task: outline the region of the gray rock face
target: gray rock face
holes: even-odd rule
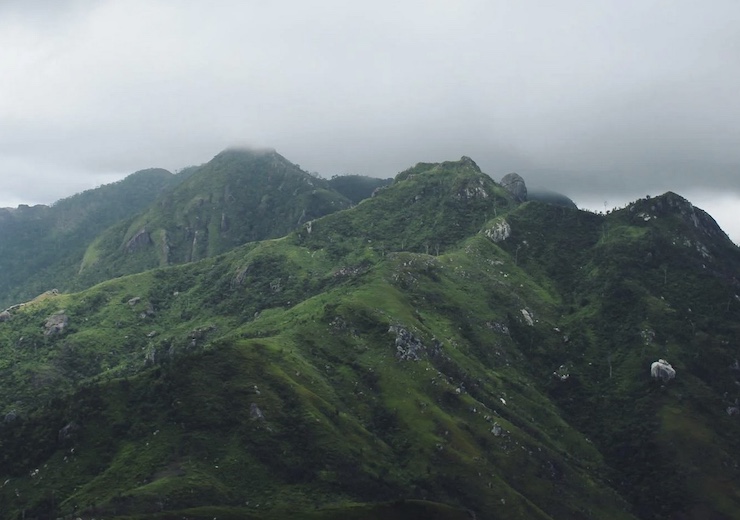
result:
[[[656,379],[660,379],[665,382],[675,377],[676,373],[675,369],[664,359],[660,359],[651,365],[651,376]]]
[[[494,222],[492,226],[484,231],[484,234],[491,240],[495,243],[501,242],[507,239],[511,234],[511,228],[509,224],[505,219],[501,218],[501,219]]]
[[[62,333],[67,325],[69,321],[69,317],[63,311],[59,311],[48,318],[45,323],[44,328],[44,335],[49,336]]]
[[[132,253],[145,248],[153,243],[150,234],[145,230],[147,229],[143,229],[138,232],[126,243],[125,248],[128,253]]]
[[[72,421],[59,430],[58,435],[58,442],[63,443],[72,440],[79,427],[74,421]]]
[[[5,322],[10,320],[12,316],[11,313],[6,310],[0,312],[0,322]]]
[[[256,403],[251,403],[250,406],[250,417],[254,420],[265,421],[265,418],[263,413],[259,407]]]
[[[522,202],[527,201],[527,189],[523,178],[516,173],[510,173],[502,177],[501,184],[517,201]]]

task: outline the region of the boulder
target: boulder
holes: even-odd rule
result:
[[[656,379],[660,379],[665,382],[675,377],[676,373],[675,369],[664,359],[660,359],[651,365],[651,376]]]
[[[253,420],[265,421],[265,419],[264,414],[256,403],[251,403],[250,406],[250,418]]]
[[[519,202],[525,202],[527,199],[527,188],[524,179],[516,173],[509,173],[503,177],[500,184],[505,189]]]

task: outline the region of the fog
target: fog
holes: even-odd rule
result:
[[[0,205],[47,203],[150,166],[174,170],[205,162],[227,146],[244,145],[273,147],[288,159],[325,176],[349,172],[386,177],[417,163],[471,157],[494,179],[516,170],[532,185],[558,190],[584,206],[618,205],[645,195],[675,190],[712,214],[736,242],[740,242],[740,137],[740,4],[735,1],[522,1],[283,2],[125,0],[0,2],[0,118]]]

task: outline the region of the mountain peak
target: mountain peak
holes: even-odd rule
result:
[[[467,156],[462,156],[460,160],[455,162],[450,163],[453,164],[457,163],[461,166],[470,168],[477,172],[481,173],[481,170],[474,160]],[[448,163],[443,163],[446,164]]]
[[[700,232],[708,236],[729,239],[714,219],[705,211],[695,206],[688,200],[672,191],[668,191],[660,196],[641,199],[628,206],[629,211],[636,214],[646,220],[663,216],[675,215]]]

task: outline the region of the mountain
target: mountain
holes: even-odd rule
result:
[[[84,287],[103,280],[156,267],[188,262],[214,256],[251,241],[280,237],[307,221],[350,206],[350,201],[331,187],[327,181],[310,175],[272,150],[251,150],[235,149],[225,151],[191,173],[187,180],[168,192],[141,214],[117,224],[102,234],[88,247],[79,270],[77,286]]]
[[[740,251],[707,214],[674,193],[637,201],[606,216],[536,201],[520,202],[465,157],[458,161],[419,164],[397,175],[391,185],[353,207],[306,221],[282,238],[246,243],[219,255],[112,279],[76,294],[49,293],[0,315],[0,469],[2,518],[297,518],[608,518],[613,519],[740,518],[740,473],[733,454],[740,448],[740,397],[736,339],[740,336]],[[674,379],[651,378],[651,366],[661,358],[673,366]]]
[[[570,198],[563,194],[546,189],[538,188],[528,188],[527,197],[528,200],[537,201],[566,207],[574,209],[577,209],[577,205]]]
[[[174,175],[163,169],[140,170],[121,181],[84,192],[61,200],[50,206],[42,205],[30,206],[22,205],[15,209],[7,208],[0,209],[0,239],[2,243],[0,250],[0,302],[6,305],[27,299],[59,285],[65,288],[63,281],[72,279],[79,268],[79,263],[89,242],[108,227],[145,209],[165,190],[179,182],[185,175]]]
[[[328,182],[330,187],[349,199],[353,204],[357,204],[363,200],[371,197],[375,191],[392,183],[393,178],[382,179],[358,175],[344,175],[340,176],[333,176]]]

